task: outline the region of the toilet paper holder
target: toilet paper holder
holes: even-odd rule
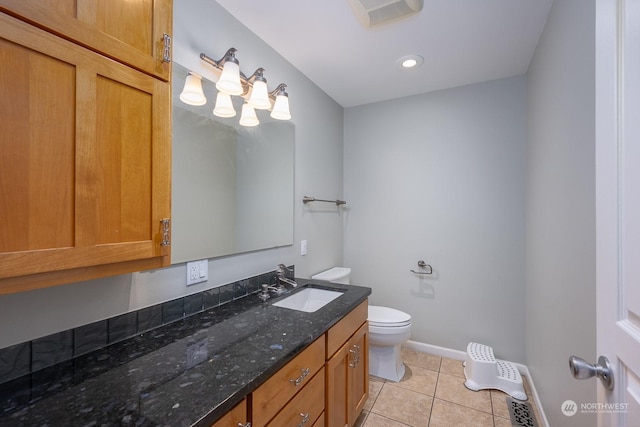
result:
[[[410,272],[417,275],[429,275],[433,274],[433,270],[431,265],[427,264],[422,260],[418,260],[418,267],[428,269],[428,271],[416,271],[412,269],[411,268]]]

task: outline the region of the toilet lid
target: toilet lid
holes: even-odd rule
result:
[[[397,327],[409,325],[411,322],[411,316],[408,314],[392,308],[386,307],[369,305],[368,310],[368,320],[370,325],[377,326]]]

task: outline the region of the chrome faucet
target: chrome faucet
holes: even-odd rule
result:
[[[283,264],[279,264],[276,269],[276,285],[279,287],[284,287],[283,283],[288,284],[294,288],[297,287],[297,283],[294,281],[286,277],[286,273],[290,270]]]

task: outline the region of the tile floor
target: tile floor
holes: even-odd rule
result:
[[[512,427],[506,401],[507,394],[496,390],[483,390],[476,392],[466,389],[464,385],[465,378],[461,361],[419,352],[403,348],[402,355],[407,369],[404,378],[398,383],[387,381],[374,376],[370,376],[369,398],[355,427],[461,427],[465,426],[476,427]],[[542,425],[525,376],[524,380],[525,390],[529,398],[528,402],[535,408],[537,425]]]

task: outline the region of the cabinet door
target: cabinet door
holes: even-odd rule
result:
[[[229,427],[248,426],[247,419],[247,408],[246,399],[244,399],[230,411],[217,421],[210,427]]]
[[[348,388],[349,364],[349,343],[347,342],[335,352],[333,356],[326,362],[326,392],[325,411],[326,427],[338,427],[347,426],[349,422],[348,415]]]
[[[366,321],[333,356],[326,362],[327,380],[327,390],[325,414],[327,427],[344,426],[353,426],[361,412],[368,397],[368,325]]]
[[[25,20],[38,26],[147,73],[168,81],[170,74],[170,64],[163,60],[164,45],[163,34],[172,35],[172,0],[53,0],[0,0],[0,10]]]
[[[369,380],[368,369],[368,322],[365,322],[353,336],[349,342],[350,359],[348,373],[348,413],[349,425],[353,426],[362,411],[368,397]]]
[[[169,263],[169,247],[162,245],[161,219],[170,217],[170,85],[0,13],[0,56],[3,62],[0,75],[0,209],[3,219],[0,223],[0,294],[148,268],[160,267]]]

